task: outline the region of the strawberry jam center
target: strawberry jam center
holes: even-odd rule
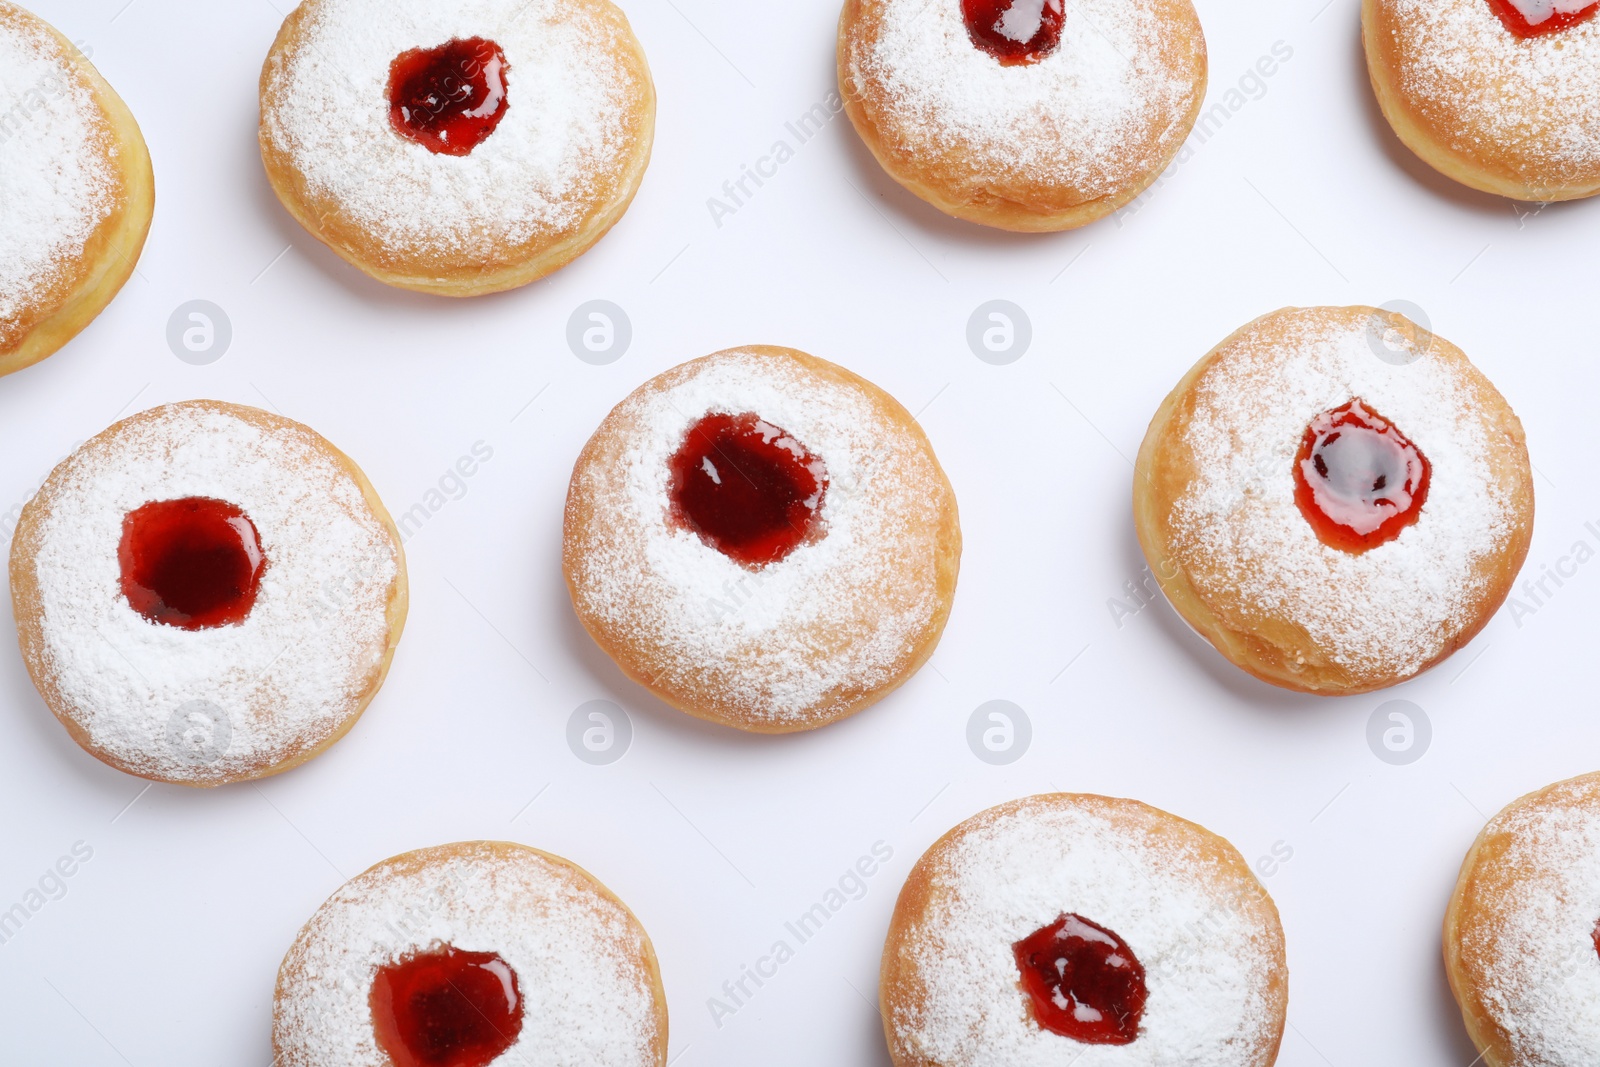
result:
[[[242,623],[253,607],[266,563],[255,526],[241,509],[224,501],[199,496],[143,504],[125,516],[118,552],[122,592],[135,611],[150,621],[192,630]]]
[[[1523,38],[1537,37],[1564,30],[1591,19],[1600,8],[1600,0],[1487,0],[1491,8],[1513,34]]]
[[[1320,540],[1331,547],[1358,554],[1396,539],[1405,528],[1415,523],[1427,498],[1431,469],[1426,457],[1400,431],[1358,398],[1315,417],[1308,426],[1294,466],[1296,503]]]
[[[511,967],[495,953],[459,951],[449,945],[439,950],[417,953],[379,968],[369,996],[377,1043],[395,1067],[485,1067],[513,1045],[523,1026],[523,1007],[517,977]]]
[[[438,154],[466,156],[493,133],[507,111],[507,65],[500,47],[491,40],[474,37],[453,40],[434,48],[410,50],[401,54],[391,64],[389,82],[391,124],[399,134]]]
[[[963,17],[973,44],[992,55],[1006,66],[1031,64],[1053,53],[1059,46],[1064,19],[1064,0],[962,0]]]
[[[824,463],[785,431],[750,413],[734,414],[713,413],[698,420],[669,462],[671,512],[677,522],[700,536],[706,543],[744,566],[758,567],[781,560],[814,535],[829,481]]]
[[[1136,1039],[1147,998],[1146,972],[1127,944],[1118,935],[1076,914],[1063,914],[1058,920],[1012,945],[1024,989],[1031,1001],[1034,1018],[1042,1028],[1086,1044],[1127,1045]]]

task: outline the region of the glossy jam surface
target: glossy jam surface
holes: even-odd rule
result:
[[[438,154],[466,156],[492,134],[507,112],[507,65],[500,47],[491,40],[475,37],[453,40],[435,48],[411,50],[401,54],[391,63],[389,85],[391,122],[396,132]]]
[[[962,0],[963,17],[971,39],[975,46],[995,57],[1003,65],[1009,66],[1035,63],[1054,52],[1059,46],[1064,20],[1064,0]]]
[[[448,946],[437,950],[417,953],[378,969],[369,997],[377,1043],[396,1067],[485,1067],[513,1045],[523,1026],[523,1008],[517,976],[510,966],[496,954],[460,951]]]
[[[1531,38],[1559,32],[1589,20],[1600,10],[1600,0],[1486,0],[1508,29],[1518,37]]]
[[[266,563],[255,526],[240,508],[224,501],[199,496],[144,504],[125,515],[118,553],[122,591],[134,610],[152,622],[193,630],[242,623],[253,607]]]
[[[1294,467],[1296,502],[1323,544],[1358,554],[1396,539],[1405,528],[1415,523],[1427,498],[1431,469],[1425,455],[1394,426],[1358,398],[1315,417],[1306,430]]]
[[[750,568],[781,561],[815,534],[829,481],[824,463],[795,438],[752,413],[732,414],[713,413],[697,421],[669,462],[669,494],[673,518],[733,560]]]
[[[1116,934],[1080,916],[1064,913],[1057,921],[1012,945],[1024,988],[1030,999],[1034,1018],[1042,1028],[1085,1044],[1126,1045],[1136,1040],[1147,999],[1146,973],[1128,945]]]

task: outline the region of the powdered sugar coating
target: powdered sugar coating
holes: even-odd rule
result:
[[[928,879],[930,903],[886,950],[901,953],[922,989],[920,999],[892,1006],[888,1026],[901,1052],[941,1067],[1243,1067],[1268,1063],[1281,1033],[1281,931],[1263,891],[1234,852],[1235,866],[1225,865],[1215,851],[1220,841],[1145,805],[1093,797],[1040,796],[989,810],[958,828],[949,847],[937,846],[918,866]],[[1033,1019],[1011,946],[1067,913],[1083,916],[1121,936],[1146,970],[1148,998],[1137,1038],[1125,1046],[1086,1045],[1044,1030]]]
[[[579,870],[552,857],[519,846],[479,842],[429,849],[388,860],[348,882],[320,908],[297,937],[283,964],[276,1001],[273,1036],[279,1067],[389,1067],[390,1061],[376,1046],[369,996],[377,968],[413,952],[451,946],[464,952],[495,952],[516,972],[524,1011],[520,1036],[493,1064],[547,1067],[659,1067],[658,1043],[664,1044],[664,1008],[658,1018],[655,979],[644,961],[654,958],[644,931],[629,911]]]
[[[536,239],[553,241],[577,231],[594,209],[595,189],[618,180],[629,164],[628,112],[645,90],[634,73],[619,62],[620,28],[582,0],[466,0],[445,4],[411,0],[308,0],[299,46],[269,59],[264,88],[263,137],[289,157],[313,196],[334,202],[342,216],[391,252],[495,256]],[[391,126],[388,81],[391,64],[402,52],[474,36],[495,40],[506,57],[507,104],[496,132],[466,156],[441,155],[398,135]]]
[[[113,131],[88,82],[63,43],[35,18],[10,3],[0,3],[0,220],[0,352],[17,345],[26,331],[26,317],[58,290],[75,283],[87,242],[116,208],[121,189]]]
[[[882,21],[849,50],[844,79],[848,95],[882,95],[885,111],[876,117],[879,135],[897,151],[913,157],[961,156],[965,166],[1000,183],[1028,182],[1071,191],[1086,201],[1126,191],[1131,180],[1158,168],[1180,146],[1203,84],[1203,46],[1179,42],[1162,4],[1141,0],[1072,0],[1065,5],[1059,48],[1034,64],[1005,66],[974,44],[963,20],[961,0],[873,0],[867,5]]]
[[[854,695],[897,681],[946,609],[940,590],[941,519],[954,504],[926,440],[884,409],[882,400],[852,380],[822,375],[791,358],[735,349],[686,364],[652,380],[617,407],[595,437],[616,450],[614,461],[579,463],[569,498],[566,556],[576,608],[593,628],[641,653],[664,691],[700,694],[732,717],[750,716],[764,724],[797,726],[828,721]],[[751,571],[724,555],[669,516],[669,461],[695,421],[712,412],[756,415],[791,435],[826,466],[829,484],[817,521],[824,532],[776,563]],[[575,505],[593,516],[574,530]]]
[[[253,774],[315,748],[339,731],[362,706],[390,644],[389,608],[401,570],[398,545],[364,498],[362,489],[316,434],[284,419],[270,425],[245,420],[224,407],[199,401],[156,408],[124,421],[84,445],[56,469],[31,507],[47,509],[37,517],[29,567],[37,585],[40,642],[35,654],[62,711],[85,732],[96,753],[131,773],[194,784],[211,784]],[[146,503],[192,496],[225,500],[242,508],[256,527],[266,561],[254,607],[241,624],[191,631],[153,622],[134,611],[121,591],[118,550],[126,513]],[[210,705],[191,722],[193,700]],[[222,725],[201,721],[221,713]]]
[[[1193,412],[1180,442],[1193,459],[1194,476],[1170,508],[1167,550],[1201,595],[1226,596],[1247,623],[1264,619],[1289,619],[1303,628],[1310,643],[1335,663],[1362,675],[1408,676],[1433,661],[1474,619],[1491,580],[1481,562],[1505,549],[1518,521],[1515,488],[1498,478],[1489,461],[1502,442],[1491,439],[1484,413],[1491,389],[1464,361],[1408,346],[1396,361],[1378,357],[1374,322],[1340,309],[1308,309],[1271,315],[1231,339],[1192,385]],[[1428,496],[1417,521],[1388,543],[1357,555],[1322,544],[1294,500],[1293,467],[1305,430],[1314,417],[1359,396],[1417,446],[1433,467]]]
[[[1477,982],[1476,997],[1506,1037],[1516,1067],[1576,1067],[1600,1062],[1600,960],[1594,937],[1600,917],[1600,778],[1590,774],[1513,804],[1488,823],[1483,837],[1504,849],[1492,859],[1493,870],[1472,870],[1476,915],[1462,921],[1460,951],[1463,957],[1470,957]]]
[[[1393,28],[1396,90],[1424,117],[1448,147],[1471,158],[1512,161],[1521,178],[1533,186],[1582,185],[1600,180],[1600,24],[1593,20],[1551,34],[1524,39],[1511,32],[1486,0],[1379,0]]]

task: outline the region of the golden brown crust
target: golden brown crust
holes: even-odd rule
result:
[[[1518,1055],[1510,1030],[1519,1020],[1506,1017],[1507,1007],[1492,995],[1498,975],[1494,950],[1522,896],[1521,885],[1541,872],[1512,854],[1517,841],[1503,824],[1507,817],[1567,812],[1575,808],[1600,809],[1600,773],[1591,773],[1550,785],[1513,801],[1485,825],[1466,854],[1443,923],[1443,952],[1448,983],[1461,1011],[1465,1027],[1487,1067],[1541,1067],[1548,1060]],[[1585,967],[1594,964],[1587,945],[1577,947]],[[1556,968],[1570,961],[1542,961]]]
[[[204,782],[158,775],[146,767],[133,766],[96,743],[63,693],[51,663],[44,631],[43,597],[34,563],[42,541],[44,521],[51,511],[63,463],[24,508],[16,528],[9,563],[13,608],[23,658],[31,679],[47,706],[81,748],[106,764],[131,775],[185,786],[208,787],[269,777],[293,769],[328,750],[352,729],[381,687],[387,675],[407,618],[409,598],[404,553],[399,530],[368,479],[354,461],[308,427],[260,409],[218,401],[199,400],[187,402],[189,406],[220,412],[268,430],[288,430],[308,435],[327,456],[336,461],[361,490],[367,506],[389,535],[397,568],[386,609],[388,636],[384,654],[368,676],[350,714],[323,742],[277,762],[260,762],[235,775]],[[148,411],[120,421],[91,440],[88,445],[114,434],[148,415]]]
[[[360,878],[386,868],[395,877],[424,877],[430,869],[454,860],[471,858],[485,850],[496,856],[510,858],[530,853],[574,875],[591,888],[599,899],[620,910],[638,931],[641,949],[636,961],[649,977],[653,1012],[656,1022],[653,1044],[655,1062],[660,1067],[667,1063],[669,1028],[667,1004],[658,958],[648,934],[636,916],[620,898],[586,869],[560,856],[514,842],[498,841],[469,841],[411,851],[373,865]],[[311,979],[291,949],[280,966],[275,986],[275,1008],[282,1003],[294,987]],[[275,1026],[273,1037],[274,1063],[290,1067],[300,1067],[280,1043],[280,1036]],[[299,937],[306,937],[311,925],[309,920]]]
[[[937,517],[934,530],[917,531],[916,538],[936,544],[935,610],[918,633],[910,637],[894,672],[878,684],[843,684],[819,702],[827,712],[790,719],[774,719],[761,708],[745,706],[709,686],[684,684],[669,655],[638,642],[612,618],[586,609],[582,589],[591,579],[584,573],[597,542],[605,538],[613,519],[596,503],[593,485],[599,473],[624,469],[627,454],[642,428],[624,417],[621,403],[589,440],[575,464],[564,517],[563,570],[574,607],[587,632],[628,677],[671,706],[696,717],[751,732],[777,734],[810,730],[847,718],[882,699],[916,673],[932,655],[947,623],[958,579],[962,540],[955,494],[921,426],[901,404],[873,383],[839,366],[796,350],[773,346],[750,346],[728,351],[795,363],[818,379],[847,386],[869,398],[876,411],[921,453],[936,476]],[[641,386],[633,396],[666,389],[665,374]],[[819,658],[828,656],[826,641],[819,641]],[[717,353],[684,366],[689,366],[727,354]]]
[[[95,230],[81,252],[64,270],[58,283],[39,294],[18,316],[0,323],[0,376],[24,369],[55,353],[86,327],[111,302],[134,271],[150,227],[154,208],[154,179],[151,160],[139,126],[124,102],[75,45],[47,23],[19,7],[6,3],[0,5],[0,33],[15,32],[20,27],[43,30],[55,38],[72,62],[68,74],[81,82],[94,97],[104,120],[105,139],[99,146],[107,171],[117,176],[113,210]]]
[[[1199,361],[1174,388],[1155,413],[1137,456],[1133,500],[1134,526],[1150,568],[1177,613],[1228,660],[1263,681],[1292,690],[1323,695],[1350,695],[1386,688],[1438,664],[1477,635],[1509,595],[1531,544],[1534,504],[1531,469],[1522,425],[1504,399],[1458,348],[1394,313],[1368,307],[1281,309],[1242,327]],[[1470,383],[1487,439],[1496,445],[1487,457],[1493,481],[1507,491],[1516,519],[1504,544],[1476,564],[1483,589],[1451,638],[1426,663],[1405,673],[1372,669],[1335,658],[1334,650],[1319,645],[1296,618],[1250,611],[1226,588],[1199,589],[1174,544],[1173,507],[1199,475],[1199,463],[1184,441],[1196,414],[1199,381],[1217,362],[1228,358],[1241,339],[1293,349],[1304,344],[1303,321],[1306,315],[1327,316],[1353,330],[1370,330],[1376,321],[1411,338],[1427,358],[1447,361]]]
[[[1461,46],[1442,43],[1422,25],[1398,12],[1394,0],[1362,0],[1363,39],[1370,80],[1381,109],[1400,140],[1420,158],[1443,175],[1476,190],[1520,200],[1550,202],[1589,197],[1600,191],[1600,151],[1585,162],[1557,158],[1562,152],[1563,105],[1550,93],[1522,93],[1503,70],[1483,56],[1450,56],[1455,83],[1448,98],[1437,93],[1426,97],[1410,89],[1440,49]],[[1566,43],[1562,33],[1520,42],[1505,29],[1505,47],[1559,57]],[[1485,0],[1448,0],[1479,4],[1484,18],[1498,20]],[[1514,133],[1505,116],[1521,117]],[[1594,72],[1575,69],[1572,77],[1592,77]],[[1573,51],[1569,63],[1586,63]]]
[[[276,145],[268,130],[268,114],[281,106],[288,86],[278,84],[287,60],[302,44],[319,5],[333,0],[305,0],[284,20],[260,77],[261,115],[259,143],[267,178],[286,209],[305,229],[346,261],[386,285],[449,297],[472,297],[518,288],[553,273],[591,248],[623,217],[641,185],[652,154],[657,99],[646,56],[624,13],[607,0],[569,0],[610,26],[618,43],[614,59],[640,91],[626,108],[625,129],[629,147],[624,168],[614,176],[592,171],[579,223],[554,234],[537,234],[519,243],[487,239],[471,250],[451,253],[432,248],[397,249],[375,238],[333,198],[311,189],[289,152]]]
[[[863,60],[882,38],[885,6],[897,0],[845,0],[839,23],[836,63],[843,106],[859,136],[886,173],[910,192],[950,216],[996,228],[1018,232],[1057,232],[1078,228],[1105,217],[1136,199],[1159,177],[1177,155],[1201,113],[1208,76],[1206,43],[1200,21],[1190,0],[1138,0],[1153,8],[1163,28],[1157,60],[1174,79],[1186,79],[1192,88],[1186,112],[1167,123],[1151,123],[1137,143],[1127,146],[1126,156],[1147,161],[1124,170],[1113,192],[1090,191],[1033,174],[1016,177],[1000,174],[979,155],[951,140],[933,147],[925,141],[911,147],[897,134],[890,88],[862,73]],[[1056,154],[1069,158],[1081,153],[1081,146],[1060,142]]]
[[[948,1067],[916,1051],[895,1032],[894,1019],[922,1016],[928,1004],[928,989],[919,974],[912,950],[926,934],[928,916],[952,897],[955,888],[943,873],[949,871],[951,859],[967,836],[1025,808],[1069,808],[1088,812],[1114,825],[1135,831],[1155,850],[1171,847],[1198,853],[1215,874],[1220,890],[1273,945],[1271,975],[1265,993],[1272,1022],[1263,1044],[1242,1054],[1238,1067],[1269,1067],[1276,1060],[1285,1025],[1288,1002],[1288,972],[1281,920],[1276,905],[1232,843],[1194,823],[1138,801],[1087,794],[1056,793],[1017,799],[982,812],[948,831],[923,854],[908,876],[892,913],[880,969],[880,1011],[893,1067]]]

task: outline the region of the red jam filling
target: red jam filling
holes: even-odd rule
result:
[[[1035,63],[1054,52],[1059,46],[1064,20],[1064,0],[961,0],[964,20],[974,45],[998,59],[1002,65],[1009,66]]]
[[[242,623],[253,607],[266,563],[255,527],[246,514],[233,504],[210,498],[190,497],[145,504],[125,515],[118,553],[122,592],[136,612],[150,621],[192,630]]]
[[[682,445],[669,460],[671,511],[677,522],[698,534],[706,543],[746,567],[758,567],[782,560],[817,532],[818,519],[829,482],[824,463],[791,435],[750,412],[736,415],[714,413],[701,418],[689,431]]]
[[[392,127],[401,135],[439,154],[466,156],[492,134],[507,112],[507,64],[499,46],[491,40],[476,37],[453,40],[434,48],[409,50],[392,62],[388,84]]]
[[[1589,20],[1600,8],[1600,0],[1581,6],[1573,0],[1488,0],[1489,5],[1511,32],[1521,38],[1539,37],[1564,30]]]
[[[1035,1020],[1044,1029],[1086,1044],[1127,1045],[1136,1039],[1147,998],[1146,972],[1127,944],[1118,935],[1076,914],[1063,914],[1058,920],[1012,945],[1025,992],[1030,996]]]
[[[523,1009],[517,976],[510,966],[495,953],[464,952],[448,946],[438,950],[416,953],[378,969],[369,997],[377,1043],[395,1067],[485,1067],[513,1045],[523,1026]]]
[[[1393,540],[1417,520],[1428,495],[1431,469],[1426,457],[1401,432],[1358,398],[1315,417],[1307,428],[1294,468],[1296,502],[1320,540],[1331,547],[1358,554]]]

